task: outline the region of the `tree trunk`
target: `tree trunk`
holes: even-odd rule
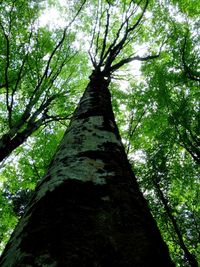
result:
[[[153,182],[160,199],[169,218],[173,226],[175,232],[178,238],[178,242],[180,246],[181,249],[183,250],[185,257],[186,260],[191,267],[198,267],[198,263],[194,255],[189,251],[187,246],[186,245],[182,234],[180,230],[176,220],[172,213],[169,204],[168,206],[168,202],[163,193],[158,182],[157,182],[155,178]]]
[[[9,135],[10,134],[5,134],[0,140],[0,162],[4,160],[18,147],[25,142],[29,135],[30,136],[32,132],[33,131],[27,132],[24,131],[20,133],[18,131],[16,134],[12,139]]]
[[[45,118],[43,115],[41,118],[36,121],[32,121],[30,120],[26,126],[26,122],[22,123],[22,127],[24,124],[25,128],[21,131],[20,132],[20,127],[15,127],[11,128],[9,132],[3,135],[0,139],[0,162],[7,158],[15,149],[24,143],[27,139],[32,134],[44,123],[45,119]]]
[[[174,266],[169,257],[168,250],[160,235],[159,231],[139,188],[126,156],[114,118],[111,103],[111,98],[108,88],[109,80],[104,79],[101,73],[91,75],[89,83],[54,158],[51,163],[45,176],[37,187],[24,215],[15,230],[2,256],[0,266],[5,267],[51,266],[76,267],[80,266],[91,267],[148,267],[165,267]]]

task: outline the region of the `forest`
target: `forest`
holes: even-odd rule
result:
[[[200,178],[199,174],[200,154],[200,42],[200,2],[195,0],[15,0],[0,0],[0,198],[0,252],[4,256],[4,249],[9,250],[9,240],[20,220],[25,223],[29,210],[36,210],[45,195],[54,194],[54,183],[57,187],[66,179],[65,184],[69,184],[65,194],[70,194],[70,203],[81,202],[74,194],[78,194],[85,199],[85,194],[91,194],[91,200],[96,199],[92,194],[103,194],[105,180],[108,178],[110,198],[113,193],[113,203],[109,205],[106,194],[101,196],[105,203],[105,210],[119,202],[119,208],[125,208],[123,221],[125,229],[133,227],[130,220],[136,220],[127,207],[129,199],[124,188],[120,196],[114,195],[120,193],[112,179],[114,176],[122,187],[123,181],[115,174],[128,172],[127,177],[134,177],[146,201],[161,234],[162,239],[169,249],[170,258],[177,267],[198,267],[200,263]],[[115,262],[108,263],[113,252],[106,258],[96,263],[88,261],[65,265],[67,261],[58,260],[59,264],[48,263],[48,259],[41,256],[37,263],[32,261],[29,255],[22,263],[8,263],[0,260],[0,266],[70,266],[111,266]],[[82,159],[78,164],[79,175],[83,174],[84,178],[74,178],[73,167],[78,157]],[[86,193],[82,192],[80,188],[69,183],[70,178],[74,182],[82,179]],[[107,229],[104,225],[102,237],[110,228],[117,229],[112,220],[106,217],[105,224],[112,225]],[[109,117],[101,128],[96,120],[98,116]],[[119,255],[119,264],[114,266],[134,266],[129,261],[122,263]],[[68,158],[62,167],[57,159],[63,157]],[[69,200],[59,199],[58,203],[68,206]],[[37,221],[34,214],[34,224],[36,235],[38,230]],[[59,179],[59,172],[62,177],[65,172],[72,177]],[[95,130],[96,139],[90,139],[90,132]],[[53,217],[54,207],[49,206],[47,210]],[[96,191],[89,186],[90,182],[98,185]],[[129,167],[125,157],[126,153],[133,175],[129,174]],[[98,148],[103,144],[108,144],[101,153]],[[151,265],[139,263],[138,267],[146,267]],[[108,163],[104,166],[100,157]],[[63,149],[65,142],[70,148]],[[118,157],[118,146],[122,152]],[[87,178],[86,172],[94,177]],[[104,175],[106,165],[110,166]],[[51,260],[57,257],[52,253]],[[162,266],[175,266],[170,263]],[[109,101],[111,93],[112,108]],[[116,249],[124,250],[122,245]],[[101,237],[98,231],[98,243]],[[83,260],[87,255],[82,253]],[[87,114],[89,122],[84,118]],[[77,216],[83,216],[81,211]],[[103,143],[99,142],[100,135]],[[151,218],[149,214],[144,218]],[[126,186],[130,183],[125,180]],[[92,205],[101,205],[96,202]],[[118,218],[116,213],[113,218]]]

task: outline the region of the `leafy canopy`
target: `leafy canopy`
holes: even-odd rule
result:
[[[102,0],[74,1],[49,1],[49,8],[55,7],[64,20],[62,27],[56,26],[41,26],[39,19],[45,8],[44,1],[21,1],[9,0],[1,1],[0,10],[0,99],[0,118],[1,136],[0,145],[5,144],[5,135],[15,139],[20,133],[29,132],[27,138],[2,163],[0,173],[0,184],[1,188],[0,199],[1,206],[0,211],[1,221],[0,225],[1,249],[3,249],[29,198],[37,182],[41,178],[61,139],[65,128],[86,84],[93,68],[98,68],[111,76],[112,82],[110,87],[114,111],[128,156],[138,179],[141,189],[146,197],[163,236],[169,247],[171,255],[177,266],[191,266],[190,254],[199,261],[200,249],[199,234],[200,209],[199,174],[200,148],[199,85],[200,78],[199,59],[199,36],[198,31],[200,6],[199,1],[176,0],[158,1],[132,1],[128,0],[106,1]],[[135,68],[141,65],[141,70],[136,73]],[[128,30],[135,26],[134,31]],[[141,60],[140,65],[135,60]],[[138,19],[140,23],[136,26]]]

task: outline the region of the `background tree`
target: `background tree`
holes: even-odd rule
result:
[[[40,8],[44,8],[41,2],[6,1],[1,6],[0,17],[1,51],[1,81],[0,86],[2,102],[1,107],[1,123],[0,156],[1,161],[11,154],[11,152],[24,142],[28,137],[42,126],[52,121],[59,120],[65,120],[69,117],[70,111],[65,103],[66,95],[70,93],[70,80],[74,70],[74,63],[70,62],[71,60],[75,61],[75,49],[71,46],[75,35],[71,31],[70,27],[80,11],[84,3],[76,10],[74,6],[74,14],[70,21],[64,29],[59,29],[52,31],[39,26],[38,17]],[[66,111],[61,110],[61,105],[65,105]]]

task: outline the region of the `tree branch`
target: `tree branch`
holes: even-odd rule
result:
[[[104,35],[103,44],[100,57],[99,65],[101,66],[103,62],[103,57],[106,47],[107,38],[109,29],[110,17],[109,11],[110,7],[110,6],[109,4],[109,9],[106,10],[107,18],[106,22],[106,26]]]
[[[134,119],[133,118],[133,114],[132,114],[129,128],[128,135],[129,142],[128,143],[126,153],[129,154],[131,143],[130,141],[133,136],[139,125],[147,110],[147,106],[146,106],[140,115],[134,127],[133,126]]]
[[[128,16],[125,20],[121,25],[115,39],[109,48],[109,54],[107,50],[107,57],[105,60],[104,74],[105,73],[109,73],[111,72],[111,68],[112,63],[120,52],[124,46],[125,43],[128,37],[136,28],[140,23],[143,17],[148,5],[149,1],[147,0],[145,1],[145,5],[140,16],[137,21],[133,26],[129,27],[129,21],[132,14]],[[116,43],[121,31],[126,24],[126,27],[125,32],[121,40],[117,43]],[[131,61],[126,61],[129,59],[125,59],[124,63],[122,65],[116,66],[118,68],[127,63]],[[138,5],[142,2],[140,0],[140,2]],[[115,69],[112,70],[113,72]],[[105,59],[105,56],[104,57]]]
[[[182,59],[184,70],[186,74],[187,77],[191,80],[195,81],[200,82],[200,74],[199,72],[195,72],[187,65],[185,56],[186,52],[187,38],[187,36],[185,36],[184,41],[183,48],[181,50]]]
[[[12,110],[10,106],[9,95],[9,84],[8,71],[10,64],[10,43],[8,34],[6,32],[4,27],[0,21],[0,26],[3,32],[5,38],[6,44],[6,62],[4,74],[5,83],[6,93],[6,105],[8,113],[8,117],[9,127],[11,127],[12,114]]]
[[[109,71],[112,72],[116,71],[118,69],[122,66],[127,63],[129,63],[136,60],[141,61],[145,61],[157,58],[161,55],[157,54],[159,55],[152,55],[144,57],[137,56],[124,59],[114,65],[110,67]]]

